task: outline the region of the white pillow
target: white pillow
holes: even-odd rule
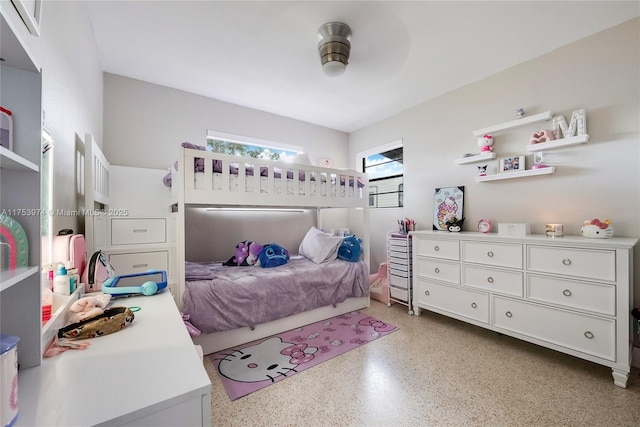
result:
[[[336,259],[338,248],[342,241],[342,237],[335,237],[316,228],[312,227],[305,236],[299,247],[299,254],[318,264]]]

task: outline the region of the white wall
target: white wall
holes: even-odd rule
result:
[[[417,219],[417,229],[432,229],[433,193],[436,187],[465,186],[464,229],[476,231],[477,220],[490,217],[494,222],[520,222],[532,224],[532,233],[544,233],[545,223],[565,223],[565,234],[578,234],[582,221],[594,218],[611,218],[617,236],[640,237],[640,41],[640,19],[634,20],[571,44],[538,58],[452,92],[388,119],[349,134],[350,159],[355,159],[356,153],[400,138],[404,140],[405,178],[404,208],[372,210],[370,216],[372,235],[372,269],[385,259],[384,233],[379,230],[394,230],[396,218],[411,217]],[[531,114],[550,110],[556,115],[562,114],[569,121],[572,111],[583,108],[586,112],[589,140],[587,144],[548,153],[547,164],[557,166],[557,172],[553,175],[480,183],[475,183],[476,165],[454,165],[452,161],[467,152],[478,153],[474,130],[515,119],[515,109],[520,107]],[[530,134],[539,129],[535,126],[497,134],[493,149],[499,156],[525,154]],[[635,256],[635,306],[640,305],[640,247]]]
[[[347,167],[348,135],[342,132],[193,94],[113,74],[104,73],[104,153],[113,165],[154,168],[168,168],[177,158],[179,144],[185,141],[205,146],[207,129],[293,145],[302,146],[315,165],[318,157],[327,157],[332,159],[334,167]]]
[[[3,7],[9,19],[21,25],[16,25],[24,41],[42,70],[42,103],[44,112],[43,122],[54,138],[54,209],[76,210],[75,183],[75,148],[76,134],[84,138],[85,133],[92,133],[99,142],[102,138],[103,77],[88,16],[83,2],[67,1],[42,1],[40,37],[29,34],[10,2],[3,0]],[[84,223],[77,216],[54,216],[53,231],[70,228],[77,232],[81,230]]]

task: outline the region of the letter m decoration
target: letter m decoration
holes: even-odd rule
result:
[[[567,123],[563,115],[554,116],[552,120],[555,139],[560,139],[580,135],[586,135],[586,118],[584,108],[579,110],[573,111],[569,126]]]

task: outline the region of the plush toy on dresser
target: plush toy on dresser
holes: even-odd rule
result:
[[[611,238],[613,235],[613,229],[612,225],[611,220],[607,218],[603,222],[598,219],[594,219],[590,221],[584,221],[581,227],[581,232],[582,236],[590,238]]]

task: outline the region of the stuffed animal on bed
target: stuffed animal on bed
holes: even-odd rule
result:
[[[338,249],[337,258],[346,261],[352,262],[356,262],[359,260],[361,252],[361,246],[362,240],[358,238],[354,235],[349,235],[351,236],[344,237]]]
[[[252,266],[257,264],[259,256],[263,249],[263,246],[256,242],[246,240],[237,244],[236,247],[235,255],[222,265],[229,266]]]
[[[264,246],[259,256],[259,266],[264,268],[268,268],[275,267],[286,264],[290,258],[289,253],[287,249],[275,243],[271,243]]]

